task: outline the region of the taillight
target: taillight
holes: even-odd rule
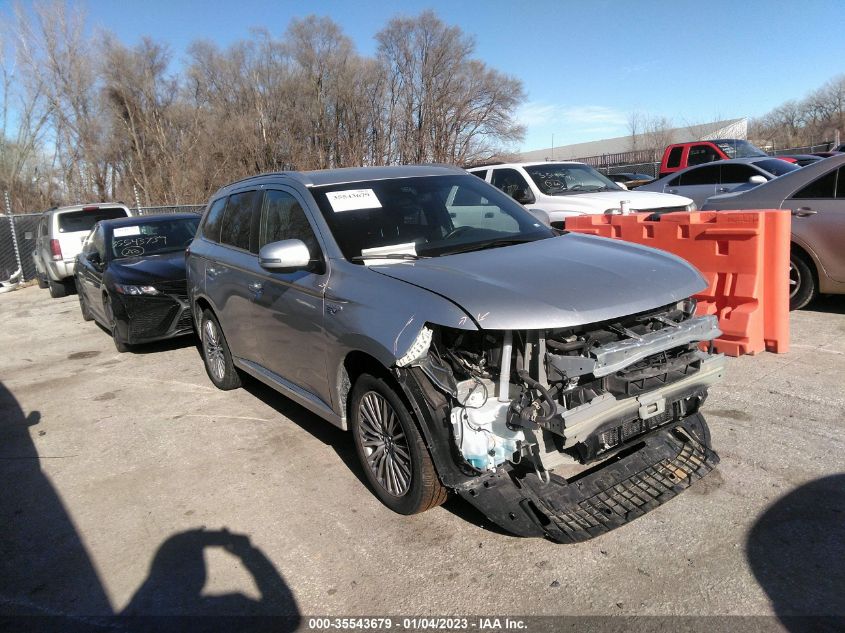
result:
[[[60,243],[58,239],[50,239],[50,248],[53,260],[63,260],[62,254],[61,247]]]

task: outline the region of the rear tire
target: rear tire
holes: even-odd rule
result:
[[[382,503],[395,512],[407,515],[423,512],[444,502],[448,493],[441,484],[425,443],[411,415],[402,399],[384,379],[368,374],[362,374],[356,381],[351,397],[351,428],[357,453],[370,486]]]
[[[63,281],[56,282],[51,279],[48,279],[48,284],[51,298],[61,298],[67,296],[67,287]]]
[[[219,322],[211,310],[205,309],[201,315],[200,328],[200,338],[202,354],[207,374],[215,386],[222,390],[231,390],[241,386],[241,379],[233,363],[231,353]]]
[[[790,310],[795,310],[803,308],[813,300],[817,294],[817,286],[814,273],[810,261],[802,254],[793,250],[790,255],[789,281],[790,301]]]
[[[37,280],[39,289],[47,289],[49,286],[48,280],[47,280],[46,276],[36,273]]]

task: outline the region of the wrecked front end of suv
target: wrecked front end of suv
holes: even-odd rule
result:
[[[427,324],[393,368],[425,430],[426,440],[444,484],[510,533],[527,536],[545,536],[557,542],[579,542],[616,528],[670,499],[711,470],[720,461],[711,447],[709,430],[700,410],[710,386],[724,375],[725,357],[712,353],[708,342],[720,334],[715,316],[695,316],[695,301],[689,299],[654,309],[597,323],[563,328],[519,330],[457,329]]]

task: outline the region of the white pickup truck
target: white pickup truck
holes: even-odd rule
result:
[[[690,199],[682,196],[654,192],[630,191],[609,179],[588,165],[577,162],[527,162],[523,163],[507,163],[470,168],[469,172],[496,186],[532,211],[542,211],[547,214],[553,227],[563,229],[567,216],[610,213],[690,211],[695,210],[695,203]]]

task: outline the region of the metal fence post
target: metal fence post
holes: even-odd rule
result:
[[[21,281],[25,281],[25,278],[18,245],[16,231],[15,223],[13,218],[9,193],[8,191],[4,191],[4,196],[5,208],[10,226],[10,231],[14,252],[16,262],[21,275]]]
[[[139,215],[142,215],[141,211],[141,207],[139,195],[137,187],[137,185],[133,184],[133,188],[136,204],[136,209]]]

